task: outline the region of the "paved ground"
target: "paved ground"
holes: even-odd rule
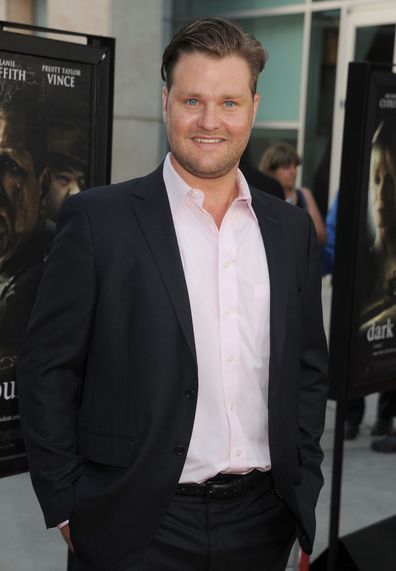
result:
[[[32,491],[29,479],[26,474],[0,479],[0,571],[66,571],[66,550],[56,530],[46,531],[41,513]],[[361,435],[354,442],[346,443],[344,461],[343,487],[341,521],[341,535],[349,533],[367,525],[396,514],[396,454],[384,455],[371,452],[369,430],[375,418],[376,394],[366,398],[367,408]],[[332,457],[335,405],[329,401],[327,413],[325,434],[322,442],[325,452],[324,471],[326,484],[320,498],[317,510],[318,526],[314,557],[327,547],[328,534]],[[328,323],[331,290],[328,281],[324,281],[323,293],[325,322]],[[391,571],[378,569],[375,571]]]

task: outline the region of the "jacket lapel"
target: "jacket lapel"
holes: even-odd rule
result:
[[[197,364],[190,304],[187,287],[172,217],[162,173],[163,164],[156,171],[143,179],[135,190],[133,207],[168,292],[181,327],[191,351],[195,363]],[[282,355],[285,332],[287,291],[287,281],[286,264],[287,254],[284,242],[282,224],[264,194],[252,190],[252,205],[258,220],[265,247],[268,265],[270,281],[270,327],[271,357],[279,364]]]
[[[285,246],[282,224],[278,217],[271,207],[271,203],[267,199],[264,194],[257,195],[257,191],[252,190],[252,205],[257,217],[264,243],[267,258],[270,282],[270,328],[271,362],[274,357],[279,365],[282,354],[285,334],[286,314],[287,294],[287,275],[286,271],[287,263],[287,252]]]
[[[195,364],[197,363],[190,304],[187,287],[172,217],[162,173],[163,165],[161,164],[159,168],[150,175],[144,178],[134,192],[134,202],[133,206],[137,217],[170,297],[182,330],[192,354]]]

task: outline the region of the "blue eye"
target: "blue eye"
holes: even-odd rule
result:
[[[226,108],[231,108],[235,106],[236,105],[235,102],[231,101],[226,101],[225,100],[224,105]]]
[[[190,106],[194,106],[198,105],[198,100],[194,98],[191,98],[186,101],[186,104]]]

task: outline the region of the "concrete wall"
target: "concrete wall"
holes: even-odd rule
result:
[[[1,20],[5,20],[7,17],[7,0],[0,0],[0,18]]]
[[[160,74],[161,58],[164,46],[167,43],[170,23],[170,3],[156,0],[119,0],[111,3],[111,32],[116,38],[116,59],[113,148],[113,180],[120,180],[143,175],[157,166],[162,153],[161,132],[162,128],[161,107],[161,92],[162,84]]]
[[[0,0],[0,19],[12,22],[27,24],[32,24],[34,19],[34,0]],[[19,31],[22,33],[29,33],[27,32]]]
[[[45,25],[49,27],[98,35],[111,35],[110,14],[110,6],[111,0],[47,0],[46,5],[46,21]]]

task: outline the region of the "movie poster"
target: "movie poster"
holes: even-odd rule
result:
[[[7,461],[25,456],[18,410],[18,394],[15,378],[15,367],[44,263],[53,237],[57,215],[62,204],[69,196],[85,189],[91,177],[89,160],[92,122],[92,65],[0,51],[0,307],[0,476],[7,475]]]
[[[372,92],[372,103],[369,110],[374,116],[366,142],[365,157],[369,166],[367,186],[367,200],[361,202],[365,205],[365,211],[361,219],[363,224],[359,246],[360,254],[356,281],[359,294],[359,339],[357,355],[357,372],[356,385],[369,385],[396,378],[396,88],[394,83],[390,86],[378,85]]]

